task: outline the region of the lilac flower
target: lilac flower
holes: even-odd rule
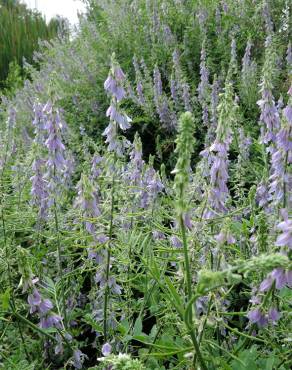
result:
[[[220,244],[224,244],[225,243],[229,244],[233,244],[237,241],[236,240],[229,231],[222,231],[217,235],[215,237],[216,241]]]
[[[151,164],[146,170],[142,179],[142,184],[143,190],[141,196],[141,206],[142,208],[146,208],[150,206],[150,204],[154,202],[160,192],[162,192],[164,188],[164,186],[161,181],[159,174],[155,171]]]
[[[34,174],[30,179],[32,183],[31,191],[32,201],[34,205],[38,206],[39,212],[39,219],[45,219],[47,214],[48,206],[48,197],[47,182],[44,178],[43,171],[42,169],[46,161],[38,158],[34,160],[32,167]]]
[[[267,277],[267,278],[262,281],[259,288],[260,292],[265,292],[269,290],[272,286],[274,284],[275,284],[275,288],[279,290],[283,288],[285,286],[292,286],[292,273],[291,271],[287,271],[282,268],[275,268]]]
[[[78,349],[75,349],[73,355],[73,366],[77,369],[83,369],[83,364],[86,358],[88,358],[88,356],[87,356]]]
[[[229,195],[229,191],[227,187],[228,174],[227,165],[228,167],[227,148],[227,143],[220,143],[216,142],[211,146],[210,151],[215,151],[215,158],[210,171],[210,180],[211,188],[209,191],[208,201],[211,209],[207,209],[204,213],[205,218],[212,218],[216,212],[222,213],[220,212],[226,213],[226,208],[225,203]]]
[[[101,244],[105,244],[109,239],[109,237],[103,234],[99,234],[101,235],[96,236],[96,241]]]
[[[46,116],[44,112],[44,105],[40,103],[36,102],[33,105],[33,109],[34,117],[32,123],[34,127],[35,138],[35,142],[36,142],[42,145],[46,136]]]
[[[196,313],[198,317],[200,315],[207,312],[208,303],[209,301],[209,297],[207,296],[202,296],[197,299],[195,305],[196,303]]]
[[[61,329],[61,325],[62,319],[59,315],[53,314],[48,315],[50,316],[41,317],[40,322],[40,327],[44,329],[48,329],[53,327]]]
[[[105,116],[110,117],[111,120],[116,122],[123,131],[124,131],[130,128],[130,124],[131,120],[126,114],[122,114],[118,111],[114,105],[111,105],[108,109]]]
[[[122,145],[117,136],[117,126],[115,122],[111,121],[110,122],[108,126],[107,126],[102,135],[107,137],[106,138],[105,143],[108,144],[108,150],[116,152],[118,156],[122,156],[123,151],[122,149]]]
[[[180,239],[176,236],[174,235],[170,237],[170,241],[173,247],[174,246],[176,248],[180,248],[182,247],[182,243]]]
[[[43,300],[42,300],[38,307],[38,310],[40,314],[45,314],[52,309],[53,309],[53,305],[51,301],[49,299],[45,299]]]
[[[105,357],[110,355],[112,350],[112,346],[108,343],[105,343],[102,347],[102,353],[104,357],[105,355]]]
[[[91,179],[94,180],[95,180],[101,175],[102,171],[100,164],[102,163],[103,159],[99,154],[95,154],[91,162],[92,165],[91,170]]]
[[[46,163],[47,173],[46,171],[45,178],[47,182],[48,201],[48,205],[56,204],[56,199],[60,194],[60,185],[64,185],[69,182],[67,167],[68,164],[65,158],[65,147],[62,141],[62,136],[65,131],[67,126],[62,118],[59,110],[53,108],[52,104],[49,100],[43,108],[43,112],[46,121],[45,128],[47,132],[47,137],[44,144],[48,153]]]
[[[104,84],[105,91],[111,96],[111,103],[108,109],[105,116],[110,117],[110,123],[104,131],[102,135],[106,137],[106,142],[108,145],[108,150],[113,151],[119,156],[121,156],[123,151],[123,145],[118,139],[118,126],[122,131],[127,130],[130,126],[131,120],[125,113],[120,106],[120,102],[126,97],[126,92],[123,86],[125,82],[125,76],[122,70],[116,61],[113,53],[111,64],[111,69],[109,75]]]
[[[271,158],[270,183],[269,191],[270,195],[270,200],[272,200],[274,205],[280,205],[281,201],[285,207],[291,203],[292,177],[288,168],[292,163],[292,143],[290,139],[292,131],[292,100],[290,96],[286,107],[282,111],[282,119],[280,128],[276,135],[275,145],[274,145]]]
[[[278,237],[276,241],[276,245],[279,246],[285,247],[286,246],[291,249],[292,249],[292,220],[288,219],[285,220],[277,225],[277,228],[281,230],[282,232]]]
[[[54,314],[50,312],[53,308],[53,306],[52,302],[48,299],[43,299],[39,292],[36,288],[34,288],[33,293],[28,296],[28,302],[30,306],[30,313],[38,313],[40,317],[40,327],[44,328],[55,327],[60,327],[61,325],[61,320],[62,320],[59,316]]]
[[[250,311],[249,312],[247,316],[249,319],[251,323],[256,324],[260,327],[263,327],[267,325],[268,323],[268,319],[264,313],[262,312],[260,308],[256,308]]]
[[[268,205],[269,199],[269,195],[267,186],[266,182],[263,181],[258,184],[256,192],[256,200],[260,207],[265,207]]]
[[[272,322],[272,324],[274,324],[275,325],[278,320],[279,320],[281,316],[279,312],[276,308],[270,308],[269,312],[268,313],[268,320]]]
[[[40,305],[42,300],[40,294],[37,289],[34,289],[33,293],[28,296],[28,302],[31,307],[30,312],[31,313],[37,312],[36,311],[37,309],[39,305]]]
[[[121,292],[121,287],[116,282],[116,280],[112,275],[107,282],[106,277],[106,266],[103,264],[101,264],[100,267],[100,271],[96,273],[94,277],[94,281],[98,284],[100,285],[98,286],[102,289],[106,288],[108,286],[112,294],[115,294],[120,295],[122,291]]]
[[[99,208],[99,202],[97,193],[94,190],[94,188],[89,178],[83,174],[82,175],[80,180],[77,185],[78,193],[74,206],[76,208],[80,207],[83,214],[85,218],[91,218],[89,219],[95,218],[100,216],[101,212]],[[87,231],[89,233],[96,239],[96,228],[93,222],[89,221],[85,221],[84,223]]]
[[[168,131],[172,131],[174,127],[175,129],[176,123],[176,118],[175,113],[171,110],[169,102],[167,97],[163,92],[161,77],[161,75],[158,66],[155,66],[153,74],[153,81],[154,87],[153,85],[154,93],[154,102],[157,114],[158,114],[161,122]]]
[[[154,230],[153,232],[152,230],[152,235],[155,241],[156,240],[164,240],[166,238],[164,234],[163,232],[162,234],[162,232],[158,230]]]

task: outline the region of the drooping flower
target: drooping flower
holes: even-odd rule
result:
[[[261,328],[261,327],[265,327],[268,323],[268,319],[264,313],[260,308],[256,308],[250,311],[249,312],[247,316],[251,323],[256,324]]]
[[[153,239],[156,240],[162,240],[166,239],[165,234],[162,232],[158,230],[153,230],[152,233]]]
[[[228,231],[222,230],[219,234],[215,236],[215,240],[220,244],[224,244],[225,243],[229,244],[233,244],[237,241],[236,240],[232,234]]]
[[[281,205],[284,207],[288,206],[291,202],[292,198],[291,194],[292,186],[292,177],[290,172],[288,169],[292,162],[292,144],[291,140],[292,126],[292,97],[290,97],[287,105],[282,111],[282,117],[280,129],[277,133],[273,149],[271,153],[271,165],[269,182],[269,189],[270,199],[275,206]]]
[[[39,211],[39,219],[45,219],[47,215],[48,207],[48,195],[47,182],[44,178],[43,168],[45,164],[44,160],[36,158],[33,163],[32,168],[34,175],[30,178],[32,185],[31,189],[32,203],[38,207]]]
[[[107,109],[106,116],[110,118],[109,124],[104,131],[102,135],[106,137],[106,142],[108,145],[108,150],[115,152],[119,156],[121,156],[123,151],[123,144],[118,138],[118,127],[123,131],[124,131],[130,128],[131,119],[127,115],[121,107],[120,103],[126,96],[126,92],[124,87],[125,81],[125,75],[115,58],[115,56],[113,53],[111,63],[111,68],[108,76],[104,84],[104,87],[106,91],[111,98],[111,102],[109,108]]]
[[[154,69],[153,76],[154,103],[155,104],[156,112],[159,117],[161,122],[166,130],[171,131],[176,127],[176,117],[175,113],[171,108],[167,95],[163,91],[161,76],[160,71],[157,65],[156,65]]]
[[[276,241],[276,245],[282,247],[286,247],[286,246],[290,249],[292,249],[292,220],[287,218],[287,219],[281,222],[277,225],[277,228],[282,232],[278,237]]]
[[[105,343],[102,347],[102,353],[104,357],[105,355],[105,357],[110,355],[112,350],[112,346],[108,343]]]
[[[281,316],[279,312],[276,308],[270,308],[268,314],[268,320],[272,322],[272,324],[274,324],[275,325],[278,320],[279,320]]]
[[[157,173],[153,167],[152,163],[150,163],[143,174],[142,181],[141,186],[142,184],[141,202],[140,206],[143,208],[146,208],[150,206],[155,200],[160,192],[162,192],[164,188],[164,186],[161,181],[159,174]]]
[[[74,208],[80,208],[82,212],[85,219],[84,223],[86,231],[89,233],[96,239],[97,237],[97,230],[95,225],[92,219],[96,218],[100,216],[101,212],[99,208],[99,204],[98,194],[94,190],[94,188],[89,178],[84,174],[82,174],[81,178],[77,186],[78,194],[75,203]]]
[[[62,318],[58,315],[53,313],[47,316],[41,317],[40,322],[40,327],[43,329],[48,329],[53,327],[61,329],[62,325],[61,326]]]
[[[77,369],[83,369],[83,365],[86,358],[87,360],[88,356],[86,355],[78,349],[75,349],[73,353],[73,366]]]
[[[38,290],[34,285],[33,292],[29,295],[27,300],[30,306],[30,314],[38,313],[40,318],[40,327],[43,328],[57,327],[60,328],[61,326],[62,318],[52,312],[53,306],[51,300],[42,297]]]

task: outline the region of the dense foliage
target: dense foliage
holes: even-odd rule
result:
[[[38,48],[38,39],[48,40],[56,36],[59,28],[59,22],[57,18],[52,19],[47,25],[44,18],[37,12],[29,10],[26,5],[21,3],[17,0],[0,0],[0,88],[3,87],[4,83],[9,71],[9,64],[13,62],[17,62],[17,64],[22,65],[24,57],[30,64],[33,60],[33,52]]]
[[[40,44],[41,50],[35,54],[39,70],[26,63],[27,82],[10,98],[2,98],[0,115],[0,204],[1,208],[0,257],[0,368],[7,369],[247,369],[291,369],[291,349],[292,221],[291,217],[292,159],[292,59],[290,25],[290,2],[285,0],[120,0],[90,0],[87,17],[81,20],[79,33],[71,40],[61,38]]]

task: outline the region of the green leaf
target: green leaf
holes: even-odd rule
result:
[[[10,295],[10,288],[7,288],[5,292],[0,296],[2,309],[5,311],[7,311],[9,307]]]
[[[137,336],[141,335],[142,331],[142,318],[139,316],[136,320],[133,330],[133,336]]]

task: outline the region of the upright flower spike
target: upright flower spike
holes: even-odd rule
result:
[[[292,289],[292,270],[288,268],[278,267],[272,270],[261,283],[256,291],[260,295],[266,294],[265,300],[264,298],[261,306],[265,306],[269,305],[270,308],[266,317],[266,324],[271,323],[275,325],[278,319],[280,319],[281,315],[273,306],[273,298],[270,300],[266,298],[269,297],[269,293],[272,289],[281,290],[286,286]],[[275,242],[275,246],[279,247],[282,254],[287,255],[292,248],[292,220],[288,218],[288,213],[286,209],[282,209],[281,212],[284,220],[277,224],[277,229],[281,231]],[[247,316],[252,323],[257,323],[258,327],[262,326],[258,320],[254,320],[254,313],[261,308],[259,307],[255,308],[252,305],[252,309]],[[254,305],[259,305],[261,302],[260,296],[255,296],[250,302]]]
[[[287,48],[286,58],[288,73],[291,77],[292,74],[292,50],[291,41],[290,41]]]
[[[45,219],[47,215],[48,205],[48,194],[46,181],[45,181],[43,172],[43,168],[45,161],[39,158],[36,158],[33,163],[32,168],[34,175],[30,179],[32,183],[31,192],[32,200],[32,204],[38,207],[39,211],[39,219]]]
[[[204,213],[204,218],[211,218],[218,213],[226,212],[226,202],[229,195],[229,191],[227,186],[228,176],[228,155],[229,149],[232,139],[232,126],[236,119],[236,114],[237,106],[233,96],[233,87],[231,83],[227,78],[224,91],[222,95],[222,100],[218,107],[219,116],[218,121],[218,126],[216,132],[216,138],[209,150],[213,155],[212,164],[210,172],[210,188],[208,192],[207,207]]]
[[[237,50],[236,41],[234,37],[232,37],[231,44],[231,56],[228,70],[227,75],[227,80],[232,83],[234,83],[234,79],[236,78],[238,70],[237,63]]]
[[[190,112],[186,112],[181,115],[179,120],[178,135],[176,141],[176,152],[178,156],[177,162],[175,168],[171,173],[175,174],[174,186],[177,196],[177,209],[180,214],[186,214],[188,210],[187,200],[185,196],[185,192],[189,183],[189,171],[191,163],[191,157],[193,152],[194,146],[194,133],[195,129],[194,118]]]
[[[33,199],[33,204],[38,205],[39,209],[39,216],[42,220],[46,217],[48,209],[53,205],[54,201],[60,193],[60,185],[64,186],[70,183],[70,177],[73,170],[70,165],[70,158],[68,161],[65,156],[65,148],[62,137],[66,130],[67,126],[62,118],[59,110],[53,107],[52,102],[48,100],[47,104],[35,103],[33,108],[34,112],[33,124],[35,128],[35,137],[34,142],[36,154],[36,158],[33,163],[32,168],[34,174],[31,178],[32,184],[31,194]],[[45,148],[46,152],[45,158],[41,158],[43,154]],[[43,172],[46,167],[46,173]]]
[[[144,92],[143,79],[139,64],[135,56],[133,59],[133,64],[135,71],[136,85],[136,89],[138,104],[143,107],[145,107],[146,103]]]
[[[171,132],[176,126],[176,116],[174,111],[172,110],[167,97],[163,90],[161,76],[158,66],[156,65],[154,69],[153,76],[153,80],[154,102],[156,110],[161,122],[165,128],[167,130]]]
[[[66,170],[67,164],[65,157],[65,146],[62,141],[62,135],[66,129],[66,125],[62,119],[61,120],[61,115],[58,109],[53,109],[52,103],[49,100],[45,106],[44,105],[43,111],[46,116],[46,122],[47,138],[44,144],[48,151],[48,155],[46,163],[47,171],[45,175],[45,178],[48,182],[49,206],[53,205],[60,193],[59,185],[64,185],[64,180],[68,181],[68,178],[65,178],[64,174]]]
[[[126,96],[126,91],[124,87],[125,81],[125,76],[121,68],[115,58],[114,53],[112,56],[110,72],[104,84],[104,88],[107,93],[111,98],[111,102],[109,108],[107,109],[106,116],[110,118],[110,123],[104,131],[102,136],[106,136],[106,142],[108,145],[108,150],[113,151],[119,156],[121,156],[123,151],[123,144],[118,139],[118,127],[123,131],[124,131],[130,128],[131,119],[126,114],[121,107],[121,102]]]
[[[200,74],[200,82],[198,86],[198,98],[202,108],[202,112],[203,124],[207,126],[208,126],[209,118],[208,106],[209,100],[210,91],[209,76],[209,71],[207,67],[206,60],[206,50],[205,46],[206,42],[206,39],[204,39],[201,50]]]
[[[36,101],[33,105],[33,111],[34,117],[32,123],[34,127],[35,138],[34,141],[39,144],[43,145],[46,135],[46,116],[44,110],[43,112],[44,105]]]
[[[271,156],[271,165],[269,183],[269,192],[270,196],[269,200],[276,206],[291,208],[292,202],[292,176],[289,170],[288,170],[292,163],[292,144],[291,140],[292,130],[292,95],[290,94],[287,106],[283,109],[280,129],[276,136],[275,144],[275,148]]]
[[[273,24],[271,16],[270,11],[269,5],[267,0],[265,0],[263,7],[262,16],[263,14],[263,19],[265,23],[265,26],[267,35],[272,34],[273,32],[274,25]]]
[[[239,89],[240,97],[244,104],[248,106],[251,109],[253,109],[257,96],[258,87],[257,84],[257,66],[255,62],[251,58],[251,52],[252,44],[251,40],[248,40],[246,46],[244,55],[242,59],[242,65],[241,69]]]
[[[262,79],[260,85],[261,99],[256,103],[259,105],[261,113],[260,115],[261,135],[261,143],[268,144],[275,143],[276,135],[280,127],[280,119],[273,94],[272,92],[273,88],[273,75],[274,77],[276,55],[274,51],[274,48],[271,36],[268,36],[266,40],[265,47],[265,60],[262,72]],[[271,147],[267,150],[272,151]]]
[[[189,112],[184,112],[179,119],[178,134],[176,141],[176,152],[178,156],[177,162],[175,168],[172,172],[175,176],[174,183],[174,189],[176,193],[176,199],[177,219],[179,223],[183,243],[184,263],[185,289],[186,287],[187,298],[186,302],[190,302],[192,298],[192,278],[186,230],[191,224],[188,212],[189,208],[186,193],[189,183],[191,162],[191,158],[194,148],[194,135],[195,127],[193,115]],[[193,332],[191,336],[194,347],[199,361],[203,370],[207,369],[199,347],[195,333]],[[191,309],[190,312],[185,317],[185,323],[187,328],[191,331],[194,329],[188,324],[192,322],[193,313]]]
[[[155,200],[160,192],[164,189],[164,185],[162,183],[159,174],[154,170],[153,165],[154,157],[150,156],[149,164],[146,168],[145,172],[143,174],[141,184],[142,189],[140,197],[140,204],[141,208],[146,208],[150,206]]]
[[[177,110],[180,110],[182,104],[186,111],[192,111],[191,104],[190,87],[183,75],[183,73],[180,62],[180,55],[178,49],[175,49],[172,55],[173,67],[173,71],[171,77],[170,85],[171,91],[171,95]]]
[[[90,219],[98,217],[101,213],[98,204],[98,197],[91,182],[86,175],[82,174],[81,178],[77,186],[78,191],[78,195],[75,203],[75,207],[77,207],[81,209],[84,217]],[[97,232],[94,222],[86,220],[84,223],[87,231],[90,234],[96,239],[97,237]]]

